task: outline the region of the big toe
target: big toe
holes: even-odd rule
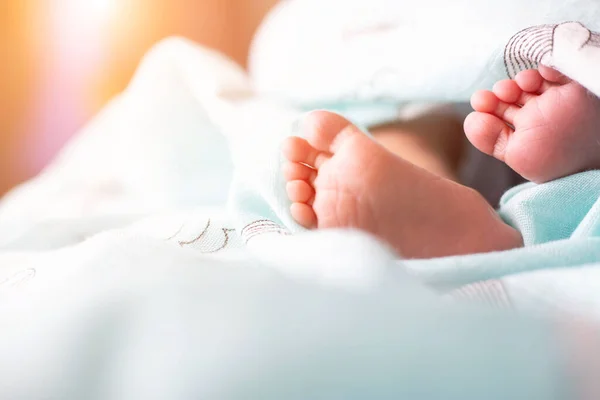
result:
[[[465,133],[470,142],[479,150],[504,162],[504,157],[506,149],[512,130],[506,123],[499,118],[491,114],[483,112],[473,112],[466,117],[464,124]]]
[[[301,124],[303,135],[311,146],[320,151],[332,154],[336,153],[343,144],[350,138],[365,135],[357,127],[348,120],[340,115],[332,112],[324,111],[314,111],[307,114]]]

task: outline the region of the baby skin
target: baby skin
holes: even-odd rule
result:
[[[293,218],[305,228],[355,228],[369,232],[386,242],[405,258],[426,258],[507,250],[523,246],[520,233],[503,222],[481,195],[473,190],[416,166],[391,152],[339,115],[323,111],[314,111],[303,119],[303,137],[289,137],[283,144],[283,153],[287,160],[283,168]],[[524,71],[513,80],[499,81],[492,91],[480,91],[473,95],[472,104],[475,111],[466,118],[464,126],[467,137],[478,149],[503,161],[526,178],[536,182],[543,182],[587,169],[600,168],[600,131],[600,101],[575,82],[568,80],[552,69],[542,67],[538,70]]]

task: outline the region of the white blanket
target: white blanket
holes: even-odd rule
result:
[[[250,69],[255,85],[262,92],[305,108],[335,108],[353,117],[355,121],[366,125],[397,118],[399,106],[409,102],[467,102],[474,91],[491,87],[497,81],[513,75],[520,70],[534,67],[540,62],[554,66],[579,80],[596,94],[600,89],[594,68],[581,69],[581,57],[587,58],[594,48],[583,44],[599,43],[597,36],[591,41],[588,30],[575,28],[573,32],[554,32],[556,25],[568,21],[579,21],[593,31],[600,32],[600,3],[595,0],[505,0],[499,1],[443,0],[288,0],[275,7],[256,35],[250,60]],[[558,30],[573,30],[567,24]]]

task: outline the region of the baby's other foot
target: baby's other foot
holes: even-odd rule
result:
[[[539,70],[529,70],[519,73],[514,80],[506,80],[498,82],[491,91],[479,91],[473,95],[471,102],[475,111],[466,118],[464,126],[467,137],[478,149],[503,161],[526,179],[540,183],[586,170],[600,168],[600,100],[576,82],[570,80],[551,68],[540,66]]]
[[[283,143],[283,152],[288,161],[284,166],[284,175],[287,181],[287,193],[292,202],[291,214],[297,222],[307,228],[355,228],[369,232],[390,244],[402,256],[412,258],[424,258],[508,249],[521,245],[521,237],[515,230],[504,224],[482,197],[475,191],[426,171],[398,157],[370,138],[341,116],[329,112],[320,111],[311,113],[304,118],[302,126],[305,138],[291,137]]]

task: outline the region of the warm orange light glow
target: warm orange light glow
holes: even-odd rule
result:
[[[118,7],[119,1],[117,0],[87,0],[83,1],[79,0],[62,0],[58,2],[64,4],[64,8],[61,13],[64,21],[68,23],[75,23],[79,25],[90,24],[97,27],[107,24],[115,14]],[[59,9],[62,7],[56,7]]]
[[[40,170],[78,129],[93,117],[109,99],[125,88],[144,54],[158,41],[171,35],[184,36],[199,43],[223,52],[242,64],[245,60],[251,36],[266,10],[281,0],[5,0],[0,15],[0,59],[11,60],[2,66],[0,79],[0,195],[9,187]]]

